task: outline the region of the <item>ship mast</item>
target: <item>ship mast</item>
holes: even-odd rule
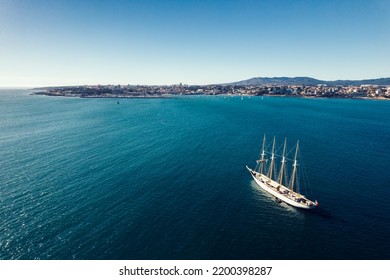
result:
[[[294,190],[294,183],[296,175],[297,167],[297,157],[299,145],[299,139],[297,142],[295,154],[293,166],[293,171],[291,181],[291,186],[290,188],[293,192]]]
[[[275,143],[275,138],[274,136],[272,149],[271,160],[269,174],[268,178],[269,177],[272,181],[272,175],[274,163],[275,155],[274,157]]]
[[[260,174],[264,173],[263,172],[265,157],[265,150],[264,150],[265,148],[266,136],[264,135],[262,147],[262,150],[260,162]]]
[[[285,164],[286,160],[285,161],[286,145],[286,139],[285,137],[284,145],[283,154],[281,163],[282,163],[280,172],[279,177],[280,175],[279,181],[279,185],[282,185],[284,172],[285,168]]]

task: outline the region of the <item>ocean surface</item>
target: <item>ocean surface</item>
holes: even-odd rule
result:
[[[28,90],[2,90],[0,94],[0,259],[287,259],[390,259],[390,102],[373,100],[315,99],[271,97],[219,97],[204,96],[157,99],[120,99],[87,99],[59,97],[32,96]],[[270,140],[274,135],[281,144],[285,136],[290,149],[299,139],[303,164],[310,183],[308,197],[319,201],[319,208],[311,211],[298,210],[285,204],[280,204],[256,186],[244,165],[254,166],[259,156],[264,133]]]

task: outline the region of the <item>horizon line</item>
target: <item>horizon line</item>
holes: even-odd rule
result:
[[[34,88],[53,87],[81,86],[96,86],[100,85],[104,86],[111,85],[118,85],[147,86],[167,86],[180,85],[199,86],[220,85],[224,85],[229,84],[246,81],[248,80],[261,78],[265,79],[288,78],[286,79],[304,78],[308,78],[320,81],[328,82],[345,81],[356,81],[373,80],[386,79],[390,79],[390,77],[369,78],[359,79],[342,79],[328,80],[320,79],[308,76],[267,76],[269,77],[263,76],[257,76],[246,79],[234,81],[235,82],[227,82],[200,84],[202,83],[192,84],[183,82],[175,83],[158,84],[142,83],[133,83],[135,84],[127,83],[88,83],[60,84],[32,85],[0,85],[0,89],[29,89],[33,90]]]

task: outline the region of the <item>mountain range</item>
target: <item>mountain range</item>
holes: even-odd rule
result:
[[[390,85],[390,78],[367,79],[363,80],[339,80],[331,81],[319,80],[314,78],[308,77],[256,77],[249,79],[245,80],[231,83],[228,85],[240,85],[244,86],[255,85],[304,85],[309,86],[313,85],[325,84],[329,86],[349,86],[372,85]]]

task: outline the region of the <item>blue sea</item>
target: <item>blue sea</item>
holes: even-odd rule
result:
[[[314,99],[275,97],[252,97],[200,96],[157,99],[86,99],[30,95],[30,90],[4,90],[0,90],[0,254],[1,259],[204,259],[321,259],[390,259],[390,102],[374,100]],[[256,186],[244,165],[254,167],[259,156],[264,133],[270,140],[274,135],[281,144],[286,136],[290,149],[299,139],[302,160],[310,185],[308,197],[319,202],[319,209],[307,211],[280,204]]]

